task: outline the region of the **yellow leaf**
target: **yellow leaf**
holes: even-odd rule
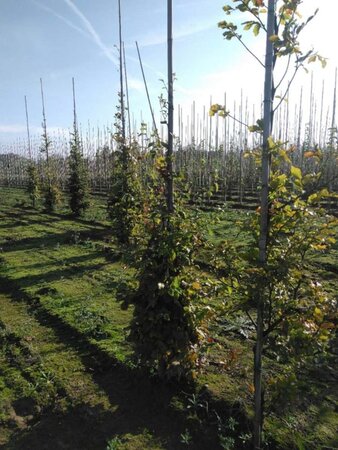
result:
[[[276,145],[272,137],[270,135],[267,140],[269,149],[271,149],[275,147]]]
[[[319,319],[323,316],[323,314],[321,310],[317,307],[314,310],[314,316]]]
[[[301,180],[302,176],[302,174],[301,169],[295,166],[291,166],[291,175],[296,178],[296,179]]]

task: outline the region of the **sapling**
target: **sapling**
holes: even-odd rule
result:
[[[261,204],[259,212],[260,223],[257,238],[258,247],[257,262],[257,281],[254,291],[250,289],[251,299],[256,308],[256,338],[254,362],[254,407],[255,411],[254,426],[254,448],[260,450],[263,419],[262,401],[263,397],[262,384],[262,363],[263,347],[266,340],[266,315],[270,312],[271,292],[269,288],[271,281],[269,267],[279,239],[272,241],[272,210],[274,198],[274,190],[271,184],[271,164],[274,151],[284,152],[280,145],[275,143],[271,138],[274,113],[288,94],[292,82],[300,68],[307,62],[319,60],[324,67],[327,61],[312,49],[304,53],[300,50],[298,40],[303,29],[316,13],[304,22],[300,23],[298,19],[298,10],[301,0],[267,0],[233,0],[232,5],[227,5],[222,8],[228,16],[236,11],[250,15],[253,20],[246,20],[242,25],[244,30],[252,30],[256,37],[261,31],[266,31],[266,54],[264,63],[253,53],[244,41],[237,25],[226,20],[219,23],[219,27],[224,30],[223,35],[228,40],[237,39],[263,68],[265,72],[264,91],[264,110],[263,123],[251,127],[251,131],[262,132],[261,180]],[[274,71],[277,59],[282,57],[286,58],[286,69],[279,81],[274,80]],[[280,100],[274,108],[274,103],[276,90],[281,88],[293,60],[294,67]],[[221,105],[212,105],[210,114],[221,113],[224,117],[230,114]],[[291,166],[291,175],[296,177],[301,184],[301,169]],[[288,192],[289,188],[282,175],[278,175],[278,180],[283,186],[282,192]],[[290,273],[287,269],[281,278],[285,284]],[[300,213],[302,217],[306,214],[306,206],[304,206],[305,211],[300,207]],[[267,11],[267,23],[265,24],[262,18]],[[284,228],[283,221],[284,217],[282,214],[280,227]],[[297,206],[297,201],[292,198],[291,203]],[[285,211],[283,205],[278,212]]]
[[[198,346],[205,336],[204,323],[210,312],[210,308],[202,306],[204,294],[202,284],[189,269],[192,264],[195,252],[201,241],[197,228],[197,221],[188,220],[187,214],[174,197],[173,150],[173,84],[172,61],[172,1],[168,0],[168,82],[167,86],[168,100],[161,96],[160,100],[163,119],[168,128],[168,142],[164,144],[156,133],[149,149],[154,161],[154,170],[149,182],[147,213],[145,217],[145,227],[149,237],[141,257],[138,277],[139,285],[131,300],[134,305],[134,315],[131,325],[130,339],[133,341],[136,359],[152,373],[166,379],[190,379],[195,374],[198,363]]]
[[[30,133],[28,111],[27,100],[26,96],[24,97],[25,103],[26,122],[27,134],[28,151],[29,159],[29,163],[27,168],[28,182],[27,187],[27,191],[32,203],[33,208],[37,207],[36,206],[36,202],[40,196],[40,182],[38,173],[36,165],[32,158]]]
[[[54,211],[56,206],[60,201],[61,194],[56,180],[56,174],[52,172],[52,169],[50,161],[50,151],[52,143],[48,136],[45,109],[44,95],[42,79],[40,79],[41,94],[42,104],[42,113],[43,117],[42,126],[42,141],[40,149],[41,153],[45,153],[45,178],[42,184],[44,198],[44,202],[46,210],[50,212]]]
[[[72,213],[76,216],[82,215],[89,206],[89,201],[88,176],[83,155],[82,145],[78,129],[76,110],[75,89],[74,78],[72,79],[73,95],[73,115],[74,113],[73,131],[70,142],[69,169],[69,177],[68,181],[69,195],[69,203]]]

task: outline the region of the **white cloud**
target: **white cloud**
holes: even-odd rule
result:
[[[137,78],[131,77],[129,75],[128,80],[128,85],[129,89],[132,89],[143,93],[145,89],[143,81]]]

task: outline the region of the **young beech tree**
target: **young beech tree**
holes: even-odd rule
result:
[[[52,143],[48,136],[46,119],[44,97],[42,79],[40,79],[41,94],[42,104],[42,112],[43,116],[42,127],[43,131],[42,136],[42,141],[40,149],[41,153],[44,153],[46,158],[45,161],[45,170],[44,179],[42,184],[42,188],[44,199],[44,204],[47,211],[50,212],[54,211],[57,204],[59,203],[61,194],[57,184],[55,173],[53,173],[50,161],[50,150]]]
[[[139,217],[142,200],[141,188],[136,169],[136,159],[138,151],[138,146],[136,142],[127,144],[123,133],[121,109],[120,106],[115,116],[115,130],[114,139],[117,145],[117,148],[113,156],[113,165],[111,182],[111,186],[108,199],[108,214],[111,220],[113,231],[118,241],[122,244],[129,244]]]
[[[148,213],[146,219],[146,226],[149,237],[146,247],[141,257],[139,275],[139,288],[132,298],[135,307],[130,336],[134,344],[136,358],[151,371],[164,378],[190,378],[196,369],[198,356],[197,349],[205,334],[204,323],[210,313],[210,309],[203,305],[204,294],[201,283],[189,269],[192,264],[196,248],[201,244],[196,220],[188,220],[187,215],[179,205],[174,203],[173,148],[173,80],[172,57],[172,0],[168,0],[168,101],[162,100],[161,104],[168,127],[168,143],[162,143],[156,135],[155,142],[151,146],[151,153],[154,157],[154,169],[151,188],[148,192]]]
[[[89,206],[89,201],[88,172],[86,168],[77,123],[76,111],[75,92],[74,78],[72,79],[73,93],[73,106],[74,117],[73,132],[71,136],[69,161],[68,159],[69,167],[69,177],[68,181],[69,195],[69,203],[72,213],[76,216],[82,215]]]
[[[122,21],[121,12],[121,1],[118,0],[119,24],[119,60],[120,82],[119,103],[115,117],[115,131],[114,138],[117,145],[117,149],[114,155],[114,163],[112,175],[111,187],[108,200],[108,213],[112,223],[113,232],[121,244],[129,244],[132,236],[137,220],[140,209],[141,196],[140,189],[140,184],[137,176],[136,167],[136,160],[135,156],[138,151],[138,147],[136,142],[131,142],[127,143],[126,136],[126,128],[124,96],[123,63]]]
[[[274,149],[279,148],[272,140],[273,116],[275,111],[286,96],[297,71],[307,62],[318,60],[325,66],[325,59],[312,50],[304,53],[299,47],[299,36],[306,25],[314,16],[301,23],[298,9],[303,0],[233,0],[232,4],[223,7],[225,14],[229,16],[239,12],[247,18],[242,24],[243,30],[252,30],[255,37],[263,30],[266,34],[266,51],[265,62],[261,61],[249,48],[244,41],[239,27],[232,22],[225,20],[219,23],[219,27],[224,30],[223,35],[228,40],[237,39],[249,52],[264,69],[265,73],[264,88],[264,114],[263,121],[259,121],[251,130],[262,132],[261,181],[261,197],[259,233],[257,237],[258,249],[256,269],[260,275],[260,282],[255,283],[255,290],[251,292],[252,303],[256,308],[256,339],[254,363],[255,412],[254,429],[254,449],[261,449],[262,415],[262,357],[266,331],[264,327],[267,314],[271,311],[269,305],[272,300],[269,290],[271,274],[268,269],[274,246],[278,240],[272,241],[271,234],[273,191],[271,187],[271,165]],[[284,73],[279,81],[274,80],[274,73],[277,60],[282,58],[286,60]],[[290,81],[284,85],[283,97],[274,108],[275,92],[283,86],[287,76]],[[210,110],[211,115],[218,113],[225,116],[229,113],[221,105],[213,105]],[[284,286],[288,277],[287,270],[281,277]],[[297,173],[301,178],[300,169],[292,167],[291,174]],[[286,180],[283,185],[287,191],[290,186],[286,186]],[[286,270],[290,265],[285,264]],[[267,13],[266,24],[264,19]],[[283,236],[283,227],[280,231]]]
[[[154,170],[152,174],[149,173],[147,199],[144,204],[144,213],[145,234],[148,238],[139,260],[139,270],[138,275],[139,287],[129,300],[134,304],[134,315],[131,325],[130,339],[133,343],[136,359],[153,374],[165,379],[190,379],[195,374],[198,363],[198,349],[205,336],[206,330],[205,326],[211,312],[207,304],[206,287],[193,271],[192,268],[196,250],[203,243],[199,233],[198,214],[190,219],[175,197],[175,211],[168,212],[168,202],[167,179],[168,170],[166,158],[163,154],[163,144],[158,140],[150,146],[154,161]]]
[[[36,203],[40,195],[40,184],[37,167],[32,157],[30,132],[28,111],[27,96],[24,97],[26,118],[27,139],[29,159],[29,163],[27,169],[28,184],[27,185],[27,192],[29,196],[32,203],[33,208],[36,208]]]
[[[38,171],[36,165],[33,161],[30,161],[30,162],[27,168],[28,182],[27,188],[27,192],[29,196],[32,203],[33,208],[37,207],[36,206],[37,200],[39,199],[40,195],[40,181]]]

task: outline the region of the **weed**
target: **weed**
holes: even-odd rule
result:
[[[103,329],[104,325],[108,323],[107,317],[92,311],[83,306],[75,313],[74,317],[77,322],[79,322],[79,325],[83,333],[87,335],[96,339],[103,339],[107,337],[107,333]]]
[[[192,437],[188,429],[186,429],[184,433],[181,433],[180,438],[181,438],[180,442],[185,445],[190,445],[192,442]]]
[[[114,437],[114,438],[108,441],[107,443],[106,450],[119,450],[120,447],[122,443],[121,439],[118,437]]]

